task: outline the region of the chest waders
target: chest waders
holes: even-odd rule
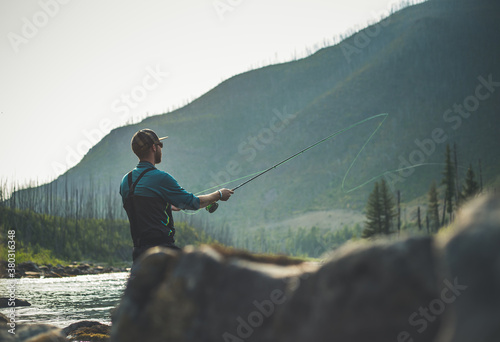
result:
[[[175,241],[174,238],[175,233],[174,222],[172,216],[171,204],[158,197],[153,197],[139,196],[135,194],[135,189],[140,180],[146,173],[156,168],[148,168],[142,172],[136,180],[132,184],[132,170],[128,174],[128,178],[129,192],[125,200],[123,205],[129,219],[131,236],[133,241],[134,249],[143,249],[150,246],[169,245],[173,245]]]

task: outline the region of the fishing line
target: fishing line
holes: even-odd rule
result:
[[[251,178],[233,189],[234,190],[239,188],[263,174],[298,157],[298,156],[315,147],[338,135],[356,127],[370,120],[375,119],[379,117],[385,117],[382,121],[364,144],[361,149],[356,156],[353,162],[349,168],[346,174],[347,175],[361,152],[365,149],[366,146],[373,136],[379,129],[388,116],[389,115],[386,113],[380,114],[364,119],[353,124],[347,127],[337,131],[330,135],[307,147],[277,164],[267,169],[248,175],[239,178],[234,180],[229,181],[199,192],[196,194],[201,194],[213,189],[218,188],[222,186],[227,185],[246,178]]]
[[[380,128],[384,121],[388,118],[388,114],[386,113],[375,115],[359,121],[347,127],[337,131],[330,135],[309,146],[288,158],[277,164],[267,169],[244,176],[215,186],[201,191],[194,194],[196,196],[200,195],[216,188],[222,187],[229,184],[248,178],[250,179],[241,184],[234,188],[234,190],[244,185],[267,172],[294,159],[303,153],[329,140],[338,135],[356,127],[366,122],[380,117],[384,117],[381,123],[377,126],[376,130],[372,133],[356,156],[353,162],[350,166],[346,174],[346,177],[359,155],[366,146],[373,136]],[[185,210],[181,210],[186,214],[193,215],[191,214],[195,214],[199,211],[190,212],[186,212]],[[345,182],[345,176],[344,179]]]
[[[392,170],[387,170],[352,188],[347,190],[345,188],[346,179],[357,160],[373,137],[378,131],[389,116],[388,112],[372,116],[359,121],[347,127],[337,131],[330,135],[309,146],[279,163],[269,168],[244,176],[238,178],[209,188],[196,193],[193,195],[198,196],[211,190],[222,187],[232,183],[245,179],[249,179],[233,189],[235,190],[246,184],[269,171],[294,159],[309,150],[331,139],[340,134],[348,131],[368,121],[383,117],[383,119],[377,126],[364,143],[349,166],[342,180],[341,188],[344,193],[350,193],[362,187],[387,174],[394,173],[423,166],[434,165],[445,165],[442,163],[422,163]],[[199,210],[192,212],[181,211],[186,214],[191,215],[196,214]]]

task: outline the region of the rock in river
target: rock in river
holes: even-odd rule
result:
[[[6,308],[13,307],[12,304],[9,307],[9,302],[10,302],[9,298],[4,297],[0,297],[0,308]],[[15,298],[14,302],[16,307],[23,306],[31,306],[31,305],[28,301],[16,298]]]

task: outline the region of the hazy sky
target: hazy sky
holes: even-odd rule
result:
[[[386,15],[396,0],[198,0],[0,0],[0,57],[0,181],[10,180],[23,184],[29,180],[47,181],[54,179],[79,161],[92,145],[113,128],[146,116],[165,112],[203,94],[227,78],[260,65],[289,60],[295,53],[301,57],[310,48],[349,30],[362,28]]]

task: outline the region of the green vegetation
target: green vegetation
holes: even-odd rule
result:
[[[68,260],[64,260],[60,258],[55,257],[53,251],[43,248],[39,247],[39,245],[35,245],[34,247],[29,246],[26,248],[22,247],[16,250],[15,257],[16,263],[31,262],[41,265],[62,265],[64,266],[68,264]],[[1,239],[2,246],[0,246],[0,254],[2,257],[0,260],[4,259],[8,252],[6,249],[7,244]]]

